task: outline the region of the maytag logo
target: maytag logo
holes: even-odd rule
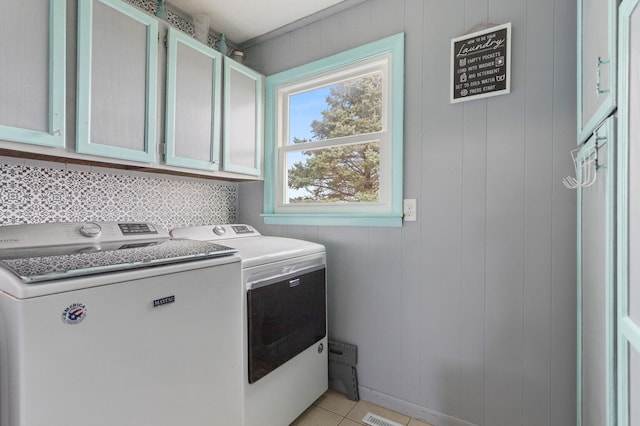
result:
[[[175,301],[175,295],[173,295],[171,296],[166,297],[159,299],[157,299],[153,301],[153,307],[157,307],[171,303],[174,303]]]
[[[15,243],[19,241],[18,239],[0,239],[0,244],[4,244]]]

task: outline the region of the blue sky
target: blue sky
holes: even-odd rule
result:
[[[289,144],[293,143],[293,138],[308,139],[312,138],[311,124],[313,120],[322,120],[321,111],[327,109],[326,97],[330,94],[330,86],[312,91],[302,93],[289,97],[289,104],[290,124],[289,133]]]
[[[326,87],[315,90],[294,95],[289,97],[289,139],[288,143],[292,144],[294,138],[305,139],[311,139],[313,135],[311,128],[311,123],[315,120],[321,120],[322,116],[321,112],[327,108],[326,98],[330,93],[330,87]],[[292,152],[287,154],[287,169],[291,169],[294,163],[302,161],[307,157],[297,152]],[[295,190],[288,188],[285,199],[306,195],[311,195],[305,190]]]

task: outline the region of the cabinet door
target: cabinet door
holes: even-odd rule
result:
[[[640,86],[640,0],[625,0],[620,7],[620,31],[619,38],[620,50],[619,115],[620,119],[619,134],[620,143],[618,167],[618,351],[618,372],[617,376],[618,392],[618,426],[640,426],[640,345]]]
[[[155,18],[120,0],[84,0],[78,2],[78,60],[77,133],[76,148],[78,152],[116,158],[145,162],[154,162],[156,158],[156,108],[158,53],[158,23]]]
[[[615,426],[615,367],[614,363],[615,341],[615,325],[614,240],[615,236],[614,215],[614,178],[615,160],[613,119],[609,118],[587,142],[578,154],[578,180],[594,181],[592,185],[580,188],[578,192],[578,266],[578,426]]]
[[[263,86],[264,77],[258,73],[241,64],[225,57],[224,74],[224,107],[223,140],[223,171],[238,173],[255,176],[261,176],[262,161],[264,94]]]
[[[221,110],[222,55],[218,52],[177,30],[170,28],[168,34],[166,110],[166,141],[165,162],[170,165],[214,171],[218,170]]]
[[[65,117],[66,47],[65,43],[66,25],[66,0],[31,0],[3,2],[0,20],[0,139],[11,141],[57,147],[65,147]]]
[[[578,143],[584,142],[602,121],[615,109],[616,101],[616,36],[617,8],[619,0],[578,0]]]

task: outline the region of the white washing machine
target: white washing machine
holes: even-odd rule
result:
[[[242,420],[241,350],[242,323],[239,318],[243,294],[236,284],[240,276],[239,258],[232,255],[236,250],[216,244],[170,239],[166,231],[150,223],[56,223],[33,225],[0,226],[0,426],[67,426],[75,423],[96,426],[190,426],[239,425]]]
[[[328,360],[326,290],[326,256],[324,245],[295,239],[264,236],[249,225],[211,225],[176,229],[170,231],[173,237],[215,242],[237,249],[242,265],[241,287],[246,292],[242,318],[243,322],[244,364],[243,370],[244,426],[284,426],[289,424],[328,389]]]

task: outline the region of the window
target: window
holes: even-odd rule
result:
[[[265,191],[265,223],[278,224],[389,226],[402,226],[402,179],[404,34],[394,36],[315,62],[271,76],[266,78]]]

